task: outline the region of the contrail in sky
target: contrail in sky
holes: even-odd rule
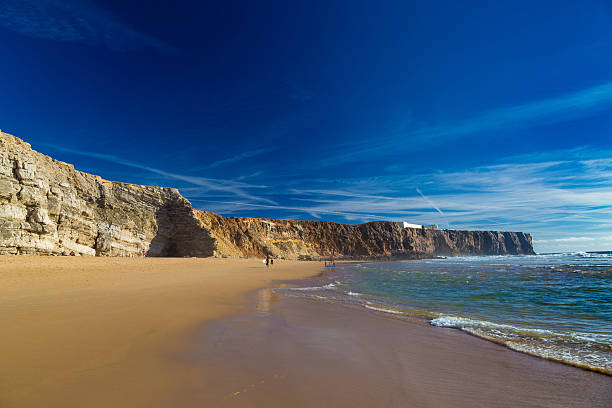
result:
[[[206,168],[213,168],[232,163],[263,154],[268,153],[276,149],[270,148],[262,148],[250,151],[249,151],[236,155],[232,157],[216,161],[206,166]]]
[[[436,211],[444,217],[446,218],[445,214],[437,207],[433,201],[426,197],[418,187],[417,186],[416,190],[426,202],[430,204]]]

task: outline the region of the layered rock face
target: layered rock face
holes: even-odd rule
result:
[[[193,209],[190,204],[176,189],[150,186],[142,186],[104,180],[97,176],[75,170],[72,166],[31,150],[30,145],[11,135],[0,132],[0,254],[57,254],[73,252],[80,255],[115,256],[141,256],[145,251],[150,256],[246,257],[271,255],[288,259],[321,259],[330,257],[355,259],[400,257],[409,258],[443,255],[533,254],[530,235],[516,232],[433,230],[405,228],[394,222],[374,222],[358,225],[348,225],[322,221],[294,221],[228,217]]]
[[[176,189],[134,185],[103,180],[99,177],[75,170],[71,165],[56,160],[32,150],[28,144],[10,134],[0,133],[0,254],[57,254],[73,252],[80,255],[119,256],[141,256],[144,250],[153,256],[212,256],[214,249],[214,241],[194,216],[190,203],[180,195]]]
[[[440,255],[487,255],[510,254],[533,254],[531,235],[519,232],[436,230],[428,229],[406,228],[395,222],[373,222],[357,225],[349,225],[323,221],[295,221],[232,217],[222,217],[213,213],[195,210],[196,215],[203,225],[217,241],[215,255],[233,257],[240,256],[263,256],[270,254],[277,257],[295,259],[321,259],[333,256],[338,259],[409,258],[429,257]]]

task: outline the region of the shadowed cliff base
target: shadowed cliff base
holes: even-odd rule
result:
[[[97,176],[75,170],[73,166],[32,150],[29,144],[14,136],[0,132],[0,254],[24,254],[57,255],[73,252],[77,255],[120,256],[184,257],[262,257],[267,255],[288,259],[379,259],[466,255],[533,254],[531,235],[519,232],[436,230],[404,227],[398,223],[384,221],[353,225],[322,221],[298,221],[229,217],[195,209],[175,188],[136,185],[105,180]]]

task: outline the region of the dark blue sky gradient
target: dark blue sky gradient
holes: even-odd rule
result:
[[[229,215],[330,220],[353,223],[379,219],[445,224],[452,228],[521,230],[533,232],[537,250],[606,249],[612,248],[612,7],[609,2],[510,1],[482,2],[435,1],[431,2],[384,1],[225,2],[22,0],[0,0],[0,90],[0,128],[30,142],[35,149],[111,180],[178,187],[195,207]]]

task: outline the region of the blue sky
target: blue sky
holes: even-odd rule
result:
[[[0,90],[0,128],[28,141],[37,150],[111,180],[177,187],[196,207],[225,215],[328,220],[353,223],[384,219],[447,225],[451,228],[525,231],[533,234],[536,251],[612,250],[612,4],[601,0],[584,3],[559,1],[433,2],[296,1],[292,2],[146,2],[54,0],[1,0],[0,5]]]

